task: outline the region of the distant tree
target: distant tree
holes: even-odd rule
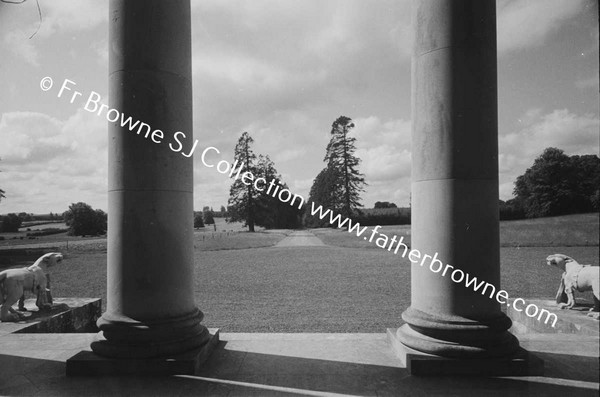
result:
[[[526,216],[522,204],[519,200],[513,198],[507,201],[499,200],[499,220],[511,220],[524,219]]]
[[[206,224],[213,224],[215,223],[214,219],[214,215],[212,211],[210,210],[208,210],[203,212],[204,222]]]
[[[222,217],[226,217],[227,215],[227,211],[225,207],[225,206],[222,205],[220,208],[220,216]]]
[[[256,212],[255,221],[256,225],[264,227],[268,229],[277,228],[295,228],[299,226],[300,216],[299,202],[281,201],[275,192],[280,192],[284,189],[289,190],[288,186],[282,180],[282,178],[275,168],[274,162],[267,156],[259,155],[256,168],[257,176],[262,178],[270,184],[272,180],[273,182],[270,193],[268,189],[258,193],[256,197]]]
[[[315,177],[309,193],[309,202],[313,202],[317,206],[321,206],[325,209],[329,209],[339,214],[341,207],[340,198],[342,194],[340,182],[340,176],[335,168],[326,167]],[[307,227],[326,227],[330,225],[327,219],[320,219],[317,215],[313,216],[306,212],[304,216],[304,222]]]
[[[3,217],[2,218],[1,231],[4,232],[18,232],[19,227],[21,226],[22,222],[21,218],[18,215],[14,213],[10,213]]]
[[[309,196],[309,201],[338,213],[345,217],[351,217],[359,214],[360,200],[360,193],[364,191],[365,182],[364,175],[357,170],[360,160],[355,154],[356,149],[355,144],[356,138],[349,136],[350,131],[354,128],[354,124],[350,118],[341,116],[332,123],[331,138],[327,146],[325,158],[326,166],[317,176],[313,182]],[[306,214],[305,219],[307,227],[324,222]]]
[[[581,211],[600,210],[599,202],[600,196],[600,158],[596,155],[575,155],[570,157],[574,174],[573,178],[580,183],[575,184],[578,188],[577,195],[581,206]]]
[[[389,207],[391,208],[362,209],[358,215],[352,217],[353,221],[360,223],[361,226],[390,225],[399,225],[410,224],[411,220],[411,212],[409,207],[405,208]]]
[[[341,216],[350,217],[357,208],[362,207],[360,200],[360,192],[364,191],[365,182],[363,174],[359,173],[358,168],[360,160],[355,154],[356,149],[355,144],[356,138],[347,136],[354,127],[354,124],[350,118],[341,116],[332,123],[331,135],[331,139],[327,147],[327,152],[324,161],[328,162],[326,167],[337,170],[334,174],[339,179],[336,185],[340,188],[342,195],[340,198],[341,202]]]
[[[20,212],[18,215],[19,217],[22,221],[23,222],[31,221],[32,219],[32,215],[25,212]]]
[[[210,211],[210,207],[208,206],[204,206],[202,212],[204,213]]]
[[[82,202],[78,202],[70,205],[68,210],[63,214],[66,223],[69,228],[69,235],[81,236],[90,235],[97,235],[104,234],[107,229],[107,214],[99,209],[95,210],[89,205]]]
[[[397,205],[394,203],[386,202],[388,201],[382,202],[378,201],[374,203],[374,208],[378,209],[379,208],[397,208]]]
[[[200,228],[205,227],[203,220],[203,214],[201,213],[195,213],[194,218],[194,228],[196,229]]]
[[[256,197],[259,193],[253,184],[246,185],[242,182],[242,178],[237,178],[230,187],[230,195],[228,203],[230,210],[228,213],[228,222],[243,221],[248,228],[249,232],[255,232],[255,227]],[[257,176],[257,157],[252,150],[251,146],[254,141],[247,132],[244,132],[239,139],[234,151],[234,162],[237,161],[238,167],[241,167],[240,176],[247,172]]]
[[[600,159],[597,155],[575,156],[570,157],[561,150],[556,148],[547,148],[534,162],[533,166],[527,169],[525,173],[516,179],[514,193],[516,202],[524,209],[526,216],[530,218],[534,217],[553,216],[573,213],[588,212],[598,208],[597,203],[598,191],[600,184]]]

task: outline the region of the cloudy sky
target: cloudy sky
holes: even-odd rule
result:
[[[359,155],[369,185],[362,198],[365,207],[372,207],[375,201],[391,201],[407,207],[410,189],[410,54],[411,48],[410,1],[360,0],[264,0],[192,0],[194,115],[194,133],[202,147],[215,146],[231,160],[235,143],[244,130],[255,139],[255,152],[270,155],[284,180],[294,192],[307,197],[313,179],[324,166],[323,160],[332,122],[341,114],[353,118]],[[23,211],[36,213],[63,212],[71,202],[84,201],[96,208],[107,209],[107,120],[83,110],[82,106],[56,96],[57,90],[41,91],[40,80],[47,75],[59,83],[66,79],[74,81],[81,92],[95,91],[107,99],[107,58],[108,2],[93,0],[39,0],[42,16],[41,25],[35,0],[16,5],[0,3],[0,184],[7,197],[0,202],[0,214]],[[598,12],[595,0],[498,0],[498,20],[500,191],[502,200],[512,197],[513,182],[547,146],[559,147],[569,154],[599,154]],[[202,165],[198,155],[195,160],[195,210],[207,205],[217,208],[227,203],[230,179]]]

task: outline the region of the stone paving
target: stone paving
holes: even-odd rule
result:
[[[295,231],[293,232],[274,246],[275,247],[288,247],[311,246],[326,246],[320,239],[311,232],[304,230],[299,231]]]
[[[507,396],[599,396],[598,337],[562,334],[541,334],[519,335],[520,343],[546,362],[545,376],[531,377],[477,378],[445,377],[411,377],[393,354],[384,334],[302,334],[222,333],[220,343],[201,371],[194,376],[150,377],[65,377],[65,360],[82,350],[87,350],[96,334],[9,334],[0,336],[0,396],[105,396],[109,395],[172,396],[202,395],[207,396],[410,396]]]

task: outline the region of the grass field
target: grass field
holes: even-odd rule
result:
[[[330,247],[300,247],[280,248],[270,247],[285,237],[289,231],[274,231],[257,233],[225,232],[218,238],[213,229],[195,232],[195,292],[197,304],[205,314],[204,324],[230,332],[383,332],[385,328],[398,326],[401,314],[410,303],[410,266],[407,260],[367,243],[367,250],[363,240],[349,238],[345,231],[318,230],[314,232]],[[500,223],[503,246],[501,250],[502,287],[513,297],[550,299],[554,297],[560,277],[559,271],[546,265],[544,260],[547,255],[558,252],[572,256],[582,263],[598,264],[598,214],[572,216]],[[64,252],[66,261],[60,266],[52,269],[53,296],[101,297],[106,302],[106,245],[101,242],[71,246]],[[387,234],[410,235],[409,226],[389,226],[381,229]],[[511,246],[512,242],[519,242],[519,246]],[[568,243],[557,243],[561,238]]]
[[[500,221],[500,243],[502,247],[515,247],[578,246],[598,246],[599,236],[599,213],[591,213],[554,217],[512,221]],[[361,237],[357,237],[355,233],[349,233],[345,230],[327,228],[315,229],[314,233],[327,244],[341,247],[358,248],[381,249],[374,243],[376,236],[371,243],[364,240],[363,236],[370,236],[373,226],[368,229]],[[389,237],[393,236],[404,237],[404,242],[410,244],[410,225],[398,225],[394,226],[383,226],[377,231],[385,234]]]

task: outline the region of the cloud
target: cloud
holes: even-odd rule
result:
[[[550,113],[538,116],[522,129],[500,138],[500,143],[508,142],[512,144],[507,149],[518,152],[530,158],[537,157],[546,148],[551,146],[560,148],[571,154],[581,154],[598,151],[598,130],[600,126],[598,116],[589,114],[578,115],[566,109],[557,109]]]
[[[106,38],[95,42],[91,44],[91,48],[95,53],[97,56],[97,60],[99,64],[103,66],[108,65],[108,41]]]
[[[410,46],[405,45],[410,20],[409,3],[388,1],[377,2],[351,1],[279,1],[235,2],[220,2],[208,1],[193,5],[193,67],[198,109],[196,118],[211,129],[227,124],[236,129],[267,117],[274,111],[315,111],[314,116],[320,118],[319,108],[336,106],[347,111],[362,97],[377,95],[383,101],[399,92],[398,79],[392,78],[384,84],[380,76],[398,74],[398,64],[409,65]]]
[[[71,150],[69,143],[62,139],[61,134],[62,122],[44,114],[29,112],[15,112],[13,113],[5,113],[0,120],[0,132],[3,137],[3,144],[0,148],[0,158],[2,158],[5,164],[20,164],[44,162],[49,160],[59,155],[59,153],[65,150]]]
[[[40,21],[36,3],[31,0],[20,4],[2,4],[0,23],[0,32],[4,37],[2,43],[5,48],[0,48],[3,52],[7,50],[24,60],[29,64],[36,67],[40,67],[40,57],[39,52],[51,36],[58,34],[65,34],[89,30],[97,27],[108,19],[108,3],[91,0],[79,0],[75,2],[68,0],[54,0],[40,3],[42,21]]]
[[[307,196],[312,180],[324,166],[323,160],[332,122],[342,114],[357,120],[375,114],[382,120],[398,118],[398,108],[409,113],[409,93],[411,38],[409,1],[373,1],[259,0],[251,2],[206,0],[192,3],[194,110],[197,131],[202,131],[203,141],[219,143],[224,158],[231,159],[236,141],[243,131],[248,131],[255,141],[255,152],[270,156],[283,179],[296,193]],[[365,156],[379,160],[395,155],[388,150],[376,146],[361,146]],[[368,172],[377,178],[392,179],[396,173],[382,164]],[[213,199],[198,186],[195,200],[206,203]],[[391,134],[388,127],[382,125],[378,133]],[[364,143],[370,142],[371,137],[365,137]]]
[[[91,0],[78,0],[76,3],[71,0],[53,0],[42,4],[42,10],[43,20],[38,34],[43,37],[47,37],[57,33],[67,33],[92,29],[104,22],[108,20],[108,3]]]
[[[599,142],[598,131],[600,127],[600,121],[597,115],[588,114],[578,115],[566,109],[558,109],[546,114],[542,113],[540,109],[533,109],[526,112],[521,119],[522,123],[520,128],[499,138],[499,148],[500,196],[505,199],[512,197],[513,184],[517,177],[523,174],[527,168],[531,167],[535,158],[542,154],[543,150],[548,147],[555,147],[564,150],[567,155],[599,154]]]
[[[408,205],[410,193],[411,163],[411,154],[410,150],[411,140],[411,122],[404,120],[392,120],[384,122],[374,115],[366,118],[355,119],[356,154],[361,160],[359,170],[365,175],[365,179],[369,185],[363,195],[363,202],[367,207],[372,206],[375,201],[392,201],[401,206]]]
[[[24,60],[28,63],[34,66],[39,66],[39,57],[35,47],[32,42],[28,40],[25,31],[21,29],[5,33],[5,34],[3,43],[6,49]]]
[[[3,144],[0,148],[1,165],[3,173],[3,188],[6,192],[7,197],[2,203],[2,212],[7,212],[24,210],[28,212],[53,211],[64,211],[71,202],[82,201],[87,202],[93,206],[106,209],[107,171],[107,141],[106,122],[98,117],[82,110],[78,111],[63,121],[42,113],[26,112],[18,112],[4,113],[0,121],[0,134],[3,138]]]
[[[599,77],[600,76],[596,75],[589,78],[582,79],[578,80],[575,81],[575,85],[578,89],[582,90],[591,89],[595,89],[597,92],[599,85]]]
[[[543,44],[548,37],[562,26],[564,22],[578,15],[585,6],[586,0],[500,0],[497,4],[497,30],[498,34],[497,41],[499,54],[530,48]]]

